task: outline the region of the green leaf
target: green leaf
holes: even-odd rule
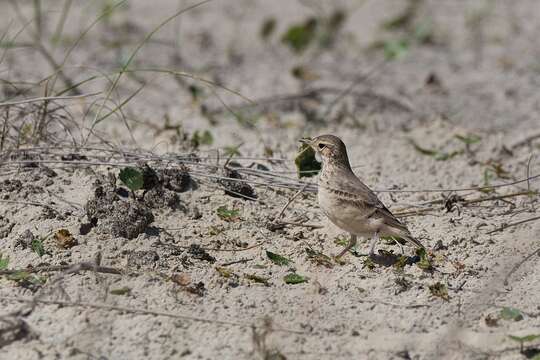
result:
[[[448,292],[446,285],[445,285],[440,282],[438,282],[434,284],[429,286],[430,291],[433,296],[438,297],[446,301],[449,301],[449,297]]]
[[[10,280],[18,282],[24,280],[26,280],[30,275],[31,274],[23,270],[19,270],[9,275],[6,277]]]
[[[46,279],[29,273],[23,270],[20,270],[8,275],[6,279],[11,280],[17,282],[17,283],[22,285],[27,284],[40,285],[45,283]]]
[[[397,260],[393,265],[396,269],[398,272],[402,272],[406,264],[407,264],[408,258],[409,257],[401,255],[399,256],[398,256]]]
[[[269,286],[270,285],[268,281],[270,279],[268,278],[253,274],[245,274],[244,277],[249,280]]]
[[[236,145],[238,146],[225,146],[224,149],[225,154],[227,157],[240,156],[241,154],[239,150],[239,149],[241,145]]]
[[[315,18],[309,18],[305,23],[291,26],[283,36],[282,38],[282,42],[290,47],[294,51],[297,53],[301,53],[308,47],[315,37],[316,31],[318,24],[318,20]]]
[[[366,257],[363,262],[362,267],[362,268],[366,268],[369,270],[374,270],[376,266],[375,262],[373,261],[371,257]]]
[[[481,138],[480,136],[473,134],[465,135],[467,136],[457,134],[455,137],[457,139],[468,145],[474,144],[480,142]]]
[[[310,146],[306,144],[302,144],[299,150],[299,152],[295,159],[295,163],[297,170],[299,178],[306,177],[311,177],[317,175],[321,168],[321,164],[316,160],[315,156],[315,152]]]
[[[334,243],[337,245],[342,246],[347,246],[349,242],[349,240],[345,238],[339,237],[338,237],[334,239]]]
[[[387,60],[392,60],[400,58],[404,56],[408,52],[409,48],[409,43],[405,38],[400,40],[391,40],[384,42],[383,47],[384,55]]]
[[[523,316],[520,310],[517,309],[512,307],[503,307],[500,312],[500,317],[505,320],[509,320],[518,321],[523,320]]]
[[[530,342],[540,338],[540,334],[530,334],[532,335],[520,336],[508,335],[509,338],[513,340],[521,343],[526,342]]]
[[[128,287],[121,287],[123,288],[113,289],[110,292],[110,294],[115,295],[126,295],[130,293],[131,289]]]
[[[239,211],[240,210],[234,209],[230,209],[230,210],[225,206],[220,206],[216,211],[218,217],[225,221],[230,222],[235,222],[240,220]]]
[[[423,270],[427,271],[432,269],[432,265],[428,255],[425,249],[421,248],[416,249],[416,253],[420,258],[420,259],[416,264],[416,266]]]
[[[144,180],[142,172],[135,168],[131,167],[126,167],[121,170],[119,174],[120,179],[131,191],[135,191],[141,189],[144,184]]]
[[[419,145],[413,140],[409,140],[410,142],[417,151],[424,155],[432,156],[435,160],[442,161],[448,160],[462,153],[462,151],[454,151],[450,153],[443,152],[438,150],[428,149],[423,147]]]
[[[31,243],[31,249],[40,257],[42,257],[45,253],[45,252],[42,239],[33,239]]]
[[[278,254],[268,251],[266,251],[266,254],[269,259],[275,264],[281,266],[285,266],[290,264],[291,262],[291,260],[284,257]]]
[[[297,284],[304,283],[308,281],[308,278],[298,274],[294,273],[288,273],[283,279],[286,284]]]
[[[414,149],[422,154],[430,156],[434,156],[437,155],[438,152],[437,151],[425,148],[416,143],[415,141],[411,139],[410,142],[413,145]]]
[[[3,257],[3,256],[0,252],[0,270],[4,270],[8,268],[9,262],[9,257]]]
[[[191,138],[191,143],[194,148],[197,148],[201,145],[211,145],[213,142],[213,137],[210,131],[206,130],[205,129],[202,133],[197,130],[193,134]]]

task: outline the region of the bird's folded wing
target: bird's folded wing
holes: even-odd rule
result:
[[[386,225],[402,230],[408,235],[409,231],[406,226],[399,221],[391,212],[378,198],[376,194],[359,179],[355,177],[354,179],[348,179],[340,184],[340,188],[347,196],[350,200],[356,202],[357,206],[374,208],[375,210],[369,217],[381,218]]]

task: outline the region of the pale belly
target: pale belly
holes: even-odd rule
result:
[[[363,236],[372,236],[375,232],[380,231],[383,226],[382,219],[375,217],[369,217],[372,213],[372,209],[361,208],[349,203],[343,202],[334,196],[325,189],[319,186],[318,201],[322,211],[336,226],[352,234]]]

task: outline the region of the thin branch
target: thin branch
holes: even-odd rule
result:
[[[507,228],[515,226],[528,222],[534,221],[540,219],[540,216],[535,216],[537,217],[534,217],[526,219],[516,222],[503,225],[488,232],[485,234],[489,234],[487,235],[497,232],[502,231]]]
[[[510,194],[493,196],[489,197],[483,197],[461,201],[456,202],[465,206],[477,203],[488,201],[493,201],[500,200],[513,197],[522,196],[529,196],[536,193],[527,191],[523,191],[519,192]],[[416,210],[408,211],[400,211],[394,212],[394,215],[398,217],[405,217],[424,214],[424,213],[438,210],[438,208],[433,206],[425,208]],[[442,204],[447,200],[443,199],[431,201],[431,204]]]
[[[280,224],[296,226],[302,227],[306,227],[312,229],[317,229],[324,228],[324,226],[323,225],[313,224],[309,224],[305,223],[288,221],[284,221],[280,220],[279,223]]]
[[[282,208],[278,214],[275,219],[275,221],[278,221],[282,216],[285,211],[296,198],[305,190],[308,185],[309,184],[305,184],[302,188],[297,191],[287,202]]]
[[[540,255],[540,248],[539,248],[527,256],[522,260],[513,266],[512,268],[505,277],[504,282],[503,282],[505,286],[507,286],[509,282],[509,278],[517,271],[520,266],[521,266],[527,261],[537,254]]]
[[[515,149],[522,146],[526,145],[532,142],[532,141],[540,138],[540,132],[538,132],[530,135],[519,141],[515,143],[510,146],[511,149]]]
[[[35,102],[39,102],[55,100],[71,100],[84,98],[96,96],[102,93],[100,92],[96,92],[94,93],[84,94],[80,95],[68,96],[50,96],[33,98],[15,101],[9,102],[0,103],[0,107],[6,106],[10,106],[23,104]]]
[[[44,203],[32,202],[24,201],[10,200],[6,200],[0,199],[0,203],[4,203],[19,204],[24,205],[37,206],[46,208],[56,211],[58,211],[49,205]]]

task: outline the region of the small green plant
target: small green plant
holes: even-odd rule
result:
[[[424,155],[430,156],[439,161],[445,161],[451,159],[457,155],[461,154],[464,152],[462,151],[453,151],[449,153],[438,150],[428,149],[421,146],[411,139],[410,142],[413,146],[415,150]]]
[[[286,284],[298,284],[308,282],[308,278],[302,275],[295,273],[290,273],[286,275],[285,275],[283,279]]]
[[[9,264],[9,257],[4,257],[0,252],[0,270],[4,270],[8,268]]]
[[[266,254],[269,259],[275,264],[281,266],[286,266],[290,264],[291,262],[291,260],[280,255],[279,254],[268,251],[266,251]]]
[[[366,257],[363,262],[362,267],[362,268],[366,268],[369,270],[374,270],[376,266],[374,262],[371,257]]]
[[[509,338],[515,341],[520,343],[520,352],[524,354],[524,343],[527,342],[531,342],[540,339],[540,334],[530,334],[532,335],[520,336],[508,335]],[[537,354],[532,360],[536,360],[540,359],[540,358]]]
[[[408,258],[409,257],[401,255],[399,256],[398,256],[396,261],[393,265],[397,272],[403,272],[403,270],[406,264],[407,264]]]
[[[41,257],[45,254],[45,250],[43,244],[43,239],[36,239],[38,238],[31,240],[31,249],[40,257]]]
[[[213,137],[210,131],[206,130],[202,132],[201,132],[197,130],[192,134],[191,141],[192,146],[196,149],[201,145],[212,145],[213,141]]]
[[[436,283],[429,286],[430,291],[433,296],[438,297],[446,301],[450,301],[449,300],[448,290],[446,286],[440,282],[436,282]]]
[[[236,145],[238,146],[225,146],[223,150],[224,150],[225,155],[228,157],[241,156],[239,149],[241,145]]]
[[[491,188],[492,173],[490,169],[485,169],[483,173],[483,186],[479,191],[483,192],[488,194],[494,192],[495,190],[492,186]]]
[[[348,240],[346,238],[338,237],[334,239],[334,244],[341,246],[347,246],[348,244]]]
[[[245,274],[244,277],[245,278],[248,280],[263,284],[266,286],[268,286],[270,285],[269,280],[269,278],[261,276],[254,274]]]
[[[429,257],[425,249],[421,248],[416,249],[416,254],[420,259],[416,264],[419,268],[425,271],[428,271],[433,269],[433,267]]]
[[[456,134],[455,137],[457,139],[464,143],[464,144],[469,145],[475,144],[480,142],[481,141],[481,137],[477,135],[473,134],[464,135]]]
[[[119,174],[120,180],[133,192],[134,192],[142,188],[144,184],[144,180],[143,173],[137,169],[132,167],[126,167],[121,170]]]
[[[519,321],[523,320],[523,316],[520,310],[517,309],[512,307],[503,307],[501,310],[499,315],[501,319],[508,320]]]
[[[314,39],[316,34],[317,27],[319,22],[316,18],[308,18],[304,23],[291,26],[283,36],[282,38],[282,42],[290,47],[294,51],[297,53],[303,52],[311,43]]]
[[[220,206],[216,211],[217,214],[219,218],[225,221],[230,222],[235,222],[240,220],[240,213],[238,209],[229,209],[228,210],[226,206]]]
[[[407,54],[409,50],[409,41],[405,39],[399,39],[395,40],[388,40],[383,43],[383,47],[384,55],[387,60],[393,60],[401,58]]]
[[[8,280],[15,281],[19,285],[23,287],[27,287],[31,285],[42,285],[46,283],[46,278],[35,275],[23,270],[20,270],[6,276]]]

